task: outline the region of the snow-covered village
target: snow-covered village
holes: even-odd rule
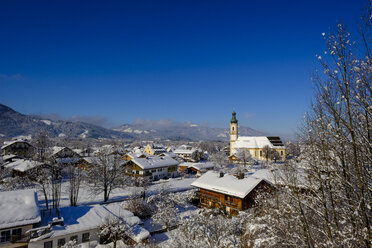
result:
[[[372,0],[340,1],[180,1],[42,1],[0,0],[0,218],[0,248],[173,248],[350,247],[372,247],[372,84]]]

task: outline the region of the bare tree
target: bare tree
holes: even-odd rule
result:
[[[69,190],[70,206],[77,206],[77,203],[79,195],[80,186],[82,179],[83,175],[82,174],[82,170],[77,166],[71,163],[70,162],[67,166],[67,173],[69,184]]]
[[[62,165],[58,164],[57,164],[51,167],[50,185],[51,185],[52,200],[52,204],[53,208],[58,209],[59,207],[61,196],[62,176]]]
[[[36,135],[32,141],[33,141],[33,144],[36,149],[36,159],[43,162],[47,159],[47,151],[49,147],[51,144],[51,142],[46,131],[41,131]]]
[[[96,158],[91,168],[89,169],[88,174],[89,181],[91,185],[91,190],[96,194],[103,193],[104,202],[107,202],[113,189],[124,186],[125,177],[122,169],[121,162],[121,157],[118,155],[110,154],[106,151],[102,151]]]
[[[46,209],[49,209],[49,193],[51,185],[51,169],[43,166],[36,170],[30,171],[32,172],[28,174],[28,176],[30,179],[32,181],[37,184],[37,185],[41,190],[44,196],[45,203],[46,207]]]
[[[288,142],[286,145],[286,153],[287,157],[296,157],[300,156],[301,152],[300,146],[299,142]]]

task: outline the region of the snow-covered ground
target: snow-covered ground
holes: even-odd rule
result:
[[[168,192],[178,192],[193,189],[190,185],[196,178],[173,178],[175,179],[161,180],[156,182],[148,188],[146,194],[149,196],[157,193],[164,190]],[[85,205],[98,204],[103,202],[103,193],[99,194],[93,194],[89,188],[89,185],[83,183],[80,188],[78,201],[78,205]],[[109,202],[122,201],[126,200],[133,195],[140,192],[141,188],[133,187],[126,187],[124,188],[119,188],[115,189],[111,192]],[[62,182],[62,194],[60,204],[61,207],[70,205],[69,197],[68,186],[68,182]],[[44,194],[38,189],[38,195],[39,203],[41,208],[45,208]]]

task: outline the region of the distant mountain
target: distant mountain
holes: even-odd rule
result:
[[[33,136],[43,130],[47,132],[50,137],[64,136],[68,137],[81,138],[125,138],[129,139],[133,138],[130,134],[119,132],[88,123],[80,122],[71,122],[59,120],[55,121],[45,119],[35,116],[24,115],[4,105],[0,104],[0,136],[7,137],[13,137],[23,135],[29,135]]]
[[[30,135],[33,136],[43,130],[47,132],[50,137],[55,137],[62,136],[74,138],[117,138],[141,140],[163,140],[167,139],[172,140],[192,141],[205,140],[229,140],[229,128],[213,128],[188,122],[180,122],[169,120],[161,120],[157,121],[147,120],[138,120],[133,124],[125,124],[115,128],[109,129],[96,125],[83,122],[75,122],[59,120],[52,120],[37,116],[24,115],[4,105],[0,104],[0,137],[7,137],[26,136]],[[239,126],[239,135],[246,136],[253,135],[265,135],[265,133],[246,127]]]
[[[220,140],[224,141],[229,140],[229,128],[213,128],[201,125],[194,124],[189,122],[180,122],[169,120],[161,120],[157,121],[147,120],[139,120],[132,124],[124,124],[120,126],[113,129],[113,130],[132,135],[138,139],[145,140],[167,139],[172,140],[188,140],[192,141],[199,140]],[[265,133],[258,131],[248,127],[239,126],[239,135],[246,136],[254,136],[265,135]]]

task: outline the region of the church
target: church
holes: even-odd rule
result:
[[[243,150],[247,149],[253,158],[259,160],[265,160],[264,147],[268,146],[269,147],[276,150],[280,156],[280,160],[284,161],[286,157],[286,152],[285,154],[286,149],[283,143],[280,138],[281,137],[275,136],[238,136],[238,120],[236,119],[236,115],[235,110],[232,114],[232,118],[230,124],[230,159],[236,160],[236,155],[239,150]]]

